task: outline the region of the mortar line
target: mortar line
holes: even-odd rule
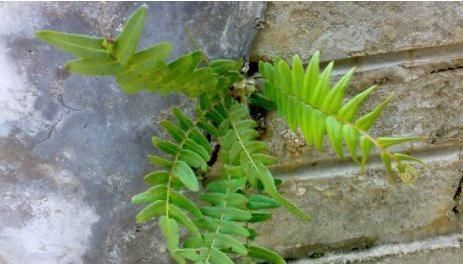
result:
[[[329,159],[309,162],[301,159],[300,163],[292,166],[288,165],[272,166],[272,171],[276,176],[284,178],[289,178],[298,180],[323,178],[346,177],[350,177],[354,174],[360,173],[360,167],[351,160]],[[462,159],[459,158],[461,145],[447,145],[429,149],[423,149],[419,151],[413,151],[412,155],[422,160],[426,163],[430,163],[442,161],[453,160],[457,161]],[[374,154],[366,165],[367,170],[382,168],[384,166],[378,155],[379,154]],[[318,165],[310,165],[314,163]]]

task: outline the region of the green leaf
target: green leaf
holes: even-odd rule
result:
[[[265,166],[258,164],[258,174],[259,178],[264,186],[265,190],[267,194],[289,210],[292,213],[296,216],[305,221],[309,221],[311,218],[297,207],[288,201],[277,191],[273,178],[271,174]]]
[[[267,166],[272,165],[278,163],[278,159],[275,157],[270,155],[259,153],[256,153],[252,154],[253,159],[257,162],[261,163]]]
[[[199,127],[208,133],[210,133],[212,136],[217,137],[219,136],[219,132],[217,128],[212,125],[208,122],[205,120],[203,119],[198,121],[198,127]]]
[[[325,119],[326,119],[324,114],[318,110],[316,110],[311,113],[313,113],[314,125],[314,143],[317,149],[321,151],[322,151],[323,139],[326,129]]]
[[[239,104],[235,104],[231,109],[229,115],[232,122],[236,122],[243,119],[247,118],[249,115],[249,111],[246,106]]]
[[[245,145],[247,152],[251,153],[255,153],[263,151],[267,149],[267,145],[265,142],[259,141],[252,141],[250,142],[245,142]]]
[[[131,202],[134,204],[139,204],[146,203],[150,202],[150,203],[154,202],[158,200],[165,200],[166,198],[167,192],[167,188],[164,186],[153,186],[146,191],[138,194],[132,197]]]
[[[349,125],[344,125],[343,128],[343,134],[348,148],[353,160],[358,163],[357,152],[358,143],[359,139],[359,135],[357,131]]]
[[[194,125],[193,121],[182,112],[179,108],[175,107],[173,107],[172,111],[174,116],[175,116],[178,121],[180,125],[183,130],[186,130],[194,126]]]
[[[278,63],[278,67],[279,77],[281,76],[280,86],[287,88],[290,92],[293,92],[292,80],[292,76],[290,67],[289,66],[284,60],[280,60]]]
[[[215,236],[216,242],[215,246],[219,248],[231,248],[232,251],[238,254],[242,255],[246,255],[247,253],[246,247],[239,241],[231,236],[224,234],[220,233],[216,233]]]
[[[212,232],[215,232],[220,222],[220,227],[219,232],[221,233],[246,237],[250,236],[250,234],[248,230],[238,223],[230,221],[220,221],[220,220],[208,217],[204,217],[199,220],[195,221],[195,224],[198,226],[208,230]]]
[[[173,143],[165,140],[163,140],[157,137],[153,136],[152,139],[152,141],[153,145],[164,152],[169,153],[167,154],[175,155],[180,151],[180,147]]]
[[[208,166],[205,161],[197,153],[186,149],[182,149],[180,152],[179,160],[183,161],[193,168],[199,168],[203,171],[206,171]]]
[[[317,50],[313,55],[307,68],[304,77],[303,98],[304,102],[308,102],[311,97],[316,85],[317,85],[319,77],[319,58],[320,54]]]
[[[309,99],[309,103],[312,105],[316,106],[320,106],[329,91],[330,82],[331,74],[333,67],[334,63],[330,62],[326,68],[324,70],[320,76],[320,77],[310,98]]]
[[[198,191],[199,189],[199,185],[196,176],[189,166],[184,162],[180,160],[174,165],[173,170],[173,172],[188,189],[192,191]]]
[[[243,195],[238,193],[231,193],[227,194],[219,193],[205,193],[200,195],[200,199],[204,201],[208,202],[214,205],[222,205],[226,203],[227,206],[238,206],[243,205],[245,204],[247,200],[246,196]]]
[[[272,215],[271,213],[263,212],[261,213],[252,213],[252,217],[248,222],[252,223],[263,222],[268,220],[271,219]]]
[[[235,127],[239,130],[246,129],[255,129],[257,127],[257,123],[253,120],[249,119],[244,119],[246,120],[241,120],[235,123]]]
[[[202,56],[202,52],[193,52],[179,57],[174,61],[168,64],[169,74],[165,78],[165,80],[170,81],[174,81],[176,82],[181,81],[185,82],[186,79],[191,76],[194,70],[199,64]]]
[[[256,92],[255,91],[249,98],[249,103],[263,108],[268,111],[274,111],[276,108],[276,104],[269,98],[260,93]]]
[[[225,119],[226,118],[219,113],[219,112],[214,109],[213,109],[208,112],[207,111],[206,117],[212,122],[216,122],[214,123],[218,124],[222,123]]]
[[[191,236],[184,240],[183,247],[188,248],[194,248],[196,249],[208,246],[205,242],[201,236]],[[198,227],[200,226],[199,224]]]
[[[200,236],[200,233],[197,227],[187,214],[184,213],[181,209],[176,206],[172,204],[169,204],[169,212],[170,216],[176,220],[184,226],[195,236]]]
[[[222,221],[221,224],[220,232],[225,234],[236,235],[241,236],[248,237],[250,236],[250,232],[247,229],[235,222],[229,221]]]
[[[179,244],[179,232],[178,225],[176,221],[165,216],[161,216],[159,220],[159,224],[161,231],[166,238],[167,240],[167,246],[170,252],[173,252],[178,248]]]
[[[424,165],[424,162],[421,160],[412,156],[400,153],[394,153],[393,156],[401,160],[409,161],[413,161]]]
[[[271,208],[276,208],[280,206],[280,204],[273,199],[269,197],[262,195],[256,194],[252,194],[249,198],[247,205],[248,208],[254,210],[266,209]]]
[[[388,98],[379,105],[371,112],[365,115],[356,121],[355,125],[362,130],[366,131],[370,128],[379,117],[386,106],[388,105],[392,98],[391,94]]]
[[[160,123],[161,125],[169,134],[175,141],[179,143],[183,141],[185,137],[185,133],[177,126],[171,122],[167,120],[162,120]]]
[[[154,45],[148,48],[142,50],[134,54],[133,58],[130,60],[129,65],[133,70],[138,71],[146,71],[152,69],[156,66],[159,61],[163,61],[168,58],[170,54],[172,49],[172,45],[167,42],[162,42]]]
[[[343,139],[342,134],[343,136],[343,126],[333,117],[330,116],[326,118],[327,132],[330,141],[336,153],[339,157],[343,157],[342,141]]]
[[[304,83],[304,70],[302,62],[299,56],[295,55],[294,57],[293,55],[292,66],[292,83],[293,89],[295,93],[298,97],[302,98],[303,87]]]
[[[211,192],[228,193],[228,192],[233,193],[244,188],[246,183],[246,178],[236,178],[238,179],[224,180],[217,180],[209,183],[206,188],[207,191]]]
[[[384,152],[383,151],[380,155],[380,156],[382,160],[385,165],[386,169],[392,183],[394,180],[394,174],[391,163],[391,159],[388,153]]]
[[[125,67],[124,71],[116,75],[116,82],[125,93],[132,94],[136,92],[145,91],[156,91],[161,93],[163,92],[159,87],[159,83],[162,77],[166,75],[167,71],[166,66],[164,62],[159,61],[155,63],[152,69],[147,70],[141,69],[129,68],[129,70]]]
[[[200,209],[202,210],[201,211],[204,215],[219,219],[223,216],[223,219],[230,221],[246,221],[251,219],[252,215],[247,211],[240,209],[232,207],[228,207],[224,208],[220,207],[204,207]]]
[[[209,153],[211,152],[211,147],[209,142],[208,141],[201,132],[199,132],[196,128],[192,128],[190,134],[190,138],[201,146]]]
[[[286,264],[285,260],[279,255],[276,253],[268,249],[261,247],[253,245],[249,245],[247,248],[250,256],[256,258],[260,259],[276,264]]]
[[[399,144],[412,141],[417,141],[423,139],[419,137],[380,137],[376,139],[378,143],[385,148],[387,148],[387,147]]]
[[[229,159],[231,163],[235,163],[234,162],[238,157],[239,159],[240,154],[243,152],[243,148],[240,141],[235,141],[228,153]]]
[[[204,257],[198,254],[198,250],[197,249],[187,248],[182,248],[184,249],[179,249],[175,250],[174,255],[179,256],[186,259],[194,261],[196,263],[197,263],[203,259],[204,259]],[[204,248],[203,252],[205,250]]]
[[[358,110],[361,103],[367,98],[369,94],[377,88],[377,87],[378,86],[374,85],[357,95],[346,103],[338,112],[338,116],[342,118],[343,120],[350,121],[354,118]]]
[[[345,91],[350,82],[350,80],[355,70],[355,66],[347,72],[335,85],[330,91],[323,101],[322,106],[321,108],[326,110],[327,112],[332,113],[336,113],[340,109],[342,101],[344,97],[345,93]]]
[[[166,203],[165,201],[160,201],[160,200],[152,203],[147,206],[140,211],[136,216],[136,222],[139,223],[144,223],[150,220],[154,217],[162,215],[165,211]]]
[[[274,76],[273,70],[273,66],[270,63],[262,61],[259,61],[258,66],[259,72],[265,79],[270,80],[272,81]]]
[[[215,248],[211,248],[210,251],[210,260],[211,264],[234,264],[232,260],[225,254],[219,250]]]
[[[242,64],[242,61],[237,61],[226,59],[218,59],[210,62],[209,67],[210,67],[218,74],[222,74],[229,71],[235,71],[240,69]]]
[[[365,168],[366,164],[370,151],[372,147],[372,142],[367,137],[363,136],[360,139],[360,146],[362,154],[361,163],[361,168],[362,172],[365,172]]]
[[[117,38],[115,44],[115,54],[119,62],[123,65],[127,64],[132,57],[135,52],[137,48],[139,38],[143,30],[146,14],[146,6],[141,6],[138,10],[134,12],[128,20],[119,36]]]
[[[160,166],[160,167],[169,168],[173,165],[173,162],[162,157],[154,155],[148,155],[148,160],[149,158],[150,163]]]
[[[184,143],[184,148],[186,149],[194,152],[201,156],[201,158],[205,160],[209,160],[210,159],[210,155],[208,151],[203,147],[192,140],[191,139],[187,139]]]
[[[169,176],[169,172],[165,171],[155,171],[157,172],[152,172],[144,176],[144,181],[149,185],[155,185],[164,184],[168,182]]]
[[[97,58],[85,59],[87,58],[81,59],[73,60],[65,64],[65,69],[73,73],[85,75],[95,76],[102,75],[114,75],[118,73],[124,69],[116,60],[115,62],[112,58],[106,57],[101,58]]]
[[[74,55],[81,58],[90,58],[109,57],[111,53],[103,47],[104,39],[95,37],[75,34],[70,34],[61,32],[46,30],[36,32],[36,37],[64,51]]]
[[[188,211],[194,215],[195,217],[199,218],[202,216],[201,212],[194,202],[193,202],[185,196],[177,192],[175,192],[171,191],[170,196],[171,202],[179,207]]]

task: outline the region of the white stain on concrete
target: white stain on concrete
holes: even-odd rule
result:
[[[40,118],[33,110],[33,105],[36,95],[36,90],[34,86],[28,82],[25,70],[17,64],[16,60],[8,55],[9,50],[7,43],[13,35],[17,37],[33,38],[34,32],[44,24],[38,9],[33,5],[27,5],[19,3],[0,3],[0,15],[1,19],[0,28],[0,136],[3,137],[7,136],[11,128],[8,123],[26,118],[31,118],[34,123],[40,123]],[[29,126],[24,128],[28,133],[33,134],[38,133],[32,128],[38,126]]]
[[[25,264],[35,264],[82,263],[82,256],[88,248],[87,247],[91,234],[91,228],[94,223],[99,220],[99,216],[90,208],[81,201],[75,200],[65,200],[60,196],[52,194],[40,200],[31,201],[33,218],[25,223],[22,227],[18,228],[9,227],[0,229],[0,258],[10,264],[20,263]]]

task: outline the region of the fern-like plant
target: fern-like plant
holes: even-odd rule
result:
[[[141,7],[130,18],[116,40],[50,31],[39,31],[37,37],[77,57],[64,66],[71,72],[84,75],[114,76],[120,87],[127,93],[143,91],[163,93],[182,93],[190,97],[197,105],[194,117],[189,116],[177,108],[172,108],[173,120],[165,120],[160,123],[171,139],[153,137],[152,144],[165,155],[148,157],[149,161],[159,168],[143,177],[149,188],[131,199],[133,203],[146,205],[136,216],[137,223],[144,223],[157,218],[172,258],[179,263],[191,262],[209,264],[254,263],[264,261],[272,263],[285,263],[284,259],[275,252],[255,244],[253,240],[258,235],[251,224],[271,219],[270,209],[283,206],[300,219],[306,221],[311,218],[278,192],[277,186],[281,181],[274,179],[268,166],[277,162],[260,139],[257,124],[251,117],[249,111],[249,102],[274,104],[279,115],[285,118],[290,128],[296,131],[300,130],[309,144],[322,150],[323,140],[327,137],[338,156],[344,157],[344,145],[353,160],[364,168],[373,146],[378,150],[390,176],[394,178],[394,165],[400,177],[406,182],[410,182],[416,173],[408,162],[420,160],[404,154],[391,152],[388,147],[417,139],[410,137],[375,137],[367,133],[391,99],[391,96],[366,115],[355,118],[360,105],[376,87],[371,87],[344,103],[346,90],[354,70],[350,70],[332,87],[330,80],[333,62],[320,73],[319,66],[319,52],[315,53],[305,69],[299,57],[295,56],[290,67],[283,59],[275,58],[273,63],[259,62],[259,71],[265,82],[263,90],[244,84],[246,78],[239,72],[243,62],[223,59],[210,61],[198,50],[180,57],[172,61],[168,60],[171,49],[170,43],[160,43],[138,51],[138,41],[144,25],[147,8]],[[213,145],[219,146],[219,175],[209,178]],[[188,198],[187,192],[199,192],[199,202]],[[180,236],[180,227],[188,231],[186,236]]]

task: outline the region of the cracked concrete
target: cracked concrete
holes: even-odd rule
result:
[[[150,168],[145,157],[154,151],[150,143],[151,136],[161,133],[155,121],[164,115],[172,105],[184,105],[188,109],[187,99],[178,95],[164,96],[150,94],[124,95],[110,78],[83,77],[67,73],[62,66],[69,56],[35,39],[34,32],[40,29],[49,29],[93,35],[116,35],[129,15],[141,4],[136,2],[124,3],[76,3],[68,2],[18,3],[0,3],[0,49],[0,190],[0,263],[12,264],[21,263],[171,263],[156,223],[137,227],[134,217],[138,209],[129,203],[130,197],[145,188],[141,178]],[[210,57],[223,57],[238,58],[247,55],[255,32],[255,19],[262,15],[264,3],[163,3],[149,3],[146,28],[141,43],[141,47],[164,40],[174,43],[175,56],[193,49],[189,38],[183,27],[188,26],[199,44]]]

